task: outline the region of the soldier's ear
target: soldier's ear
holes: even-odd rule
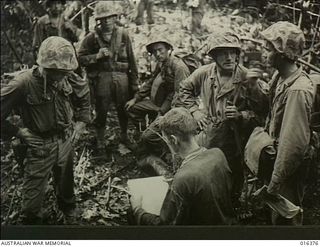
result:
[[[176,145],[180,144],[179,143],[179,140],[177,136],[174,135],[170,135],[169,138],[170,143]]]

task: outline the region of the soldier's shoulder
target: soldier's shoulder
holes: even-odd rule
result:
[[[84,38],[84,40],[95,40],[97,34],[94,32],[92,31],[88,33]]]
[[[48,14],[46,14],[42,16],[38,19],[37,23],[40,24],[45,25],[50,23],[50,20]]]
[[[309,76],[312,81],[314,85],[319,84],[320,84],[320,73],[314,72],[312,73],[310,73]]]
[[[191,76],[196,77],[200,77],[212,74],[214,71],[216,66],[215,63],[208,63],[210,64],[206,64],[201,66],[194,71],[192,72]]]
[[[183,68],[188,69],[187,65],[186,65],[182,59],[183,58],[175,57],[177,56],[172,56],[171,61],[171,65],[177,68]]]
[[[205,74],[212,73],[212,71],[214,71],[216,65],[214,64],[216,63],[211,63],[209,64],[203,65],[196,69],[192,74],[195,75],[200,75]]]
[[[313,91],[313,83],[310,77],[306,72],[302,72],[290,88],[289,90],[293,91],[296,90],[304,91],[312,93]]]
[[[12,73],[8,74],[9,79],[7,84],[2,84],[1,87],[1,96],[4,96],[18,89],[20,89],[24,88],[26,84],[32,80],[33,76],[33,69],[28,69],[26,70],[19,71]]]

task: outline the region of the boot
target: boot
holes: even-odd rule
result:
[[[81,215],[78,208],[76,207],[71,209],[63,211],[62,210],[63,216],[63,224],[68,225],[74,225],[78,224],[78,220],[77,218]]]
[[[123,133],[123,131],[120,135],[120,143],[121,143],[126,146],[126,147],[132,151],[135,151],[137,148],[137,144],[130,141],[130,139],[128,137],[127,133]]]

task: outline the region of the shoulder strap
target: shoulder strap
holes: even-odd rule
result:
[[[118,27],[116,31],[116,37],[114,41],[115,41],[115,43],[113,47],[114,47],[114,54],[113,52],[114,56],[113,57],[115,62],[117,62],[118,58],[118,55],[122,40],[123,39],[124,29],[123,27]]]
[[[99,46],[101,47],[99,48],[104,48],[105,46],[105,45],[100,36],[98,32],[95,30],[94,33],[94,35],[97,41]]]

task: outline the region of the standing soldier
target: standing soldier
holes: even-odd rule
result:
[[[19,137],[27,146],[24,175],[23,192],[24,224],[42,224],[42,206],[49,178],[52,170],[55,184],[58,206],[65,216],[66,223],[70,223],[75,211],[75,203],[73,173],[73,152],[72,143],[76,142],[90,118],[89,103],[89,89],[86,81],[68,81],[66,75],[77,68],[78,64],[73,46],[66,40],[60,37],[52,36],[47,39],[41,44],[37,61],[38,66],[22,72],[1,89],[1,131],[7,135]],[[19,128],[9,123],[6,119],[13,109],[19,109],[25,128]],[[73,127],[73,119],[72,104],[78,108],[77,121]]]
[[[65,19],[63,12],[65,1],[45,1],[46,10],[47,14],[44,15],[38,19],[36,23],[34,28],[33,43],[33,48],[35,56],[36,57],[40,44],[47,38],[51,36],[59,36],[64,38],[73,43],[78,41],[78,37],[82,30],[78,28],[69,21]]]
[[[136,63],[129,35],[127,31],[122,27],[117,27],[116,24],[118,15],[121,14],[121,6],[116,2],[99,1],[96,5],[95,10],[95,19],[97,24],[94,32],[88,34],[84,39],[78,52],[80,63],[85,67],[89,78],[93,87],[96,111],[97,115],[95,120],[97,139],[97,148],[99,152],[104,152],[105,146],[105,141],[104,139],[107,113],[112,101],[116,104],[121,131],[121,141],[125,144],[129,144],[129,140],[127,134],[128,118],[124,107],[131,93],[132,96],[138,89],[138,84],[137,80],[138,76]]]
[[[144,22],[144,12],[146,9],[147,15],[147,23],[151,25],[152,24],[154,24],[153,14],[153,10],[154,0],[140,0],[137,11],[138,11],[137,16],[135,21],[136,25],[142,25]]]
[[[201,23],[204,16],[206,0],[189,0],[188,5],[191,9],[192,18],[191,21],[191,32],[198,35],[201,35]]]
[[[270,83],[271,109],[267,123],[267,131],[274,141],[274,145],[277,152],[272,175],[268,188],[268,192],[273,195],[280,194],[295,204],[301,206],[304,188],[304,181],[306,173],[306,165],[304,161],[304,156],[306,155],[310,140],[310,115],[312,107],[313,93],[313,85],[308,75],[300,68],[296,65],[295,61],[302,55],[305,39],[302,31],[295,25],[291,23],[282,21],[274,24],[269,27],[261,33],[266,41],[267,60],[269,64],[277,70]],[[291,219],[286,219],[274,213],[273,224],[302,224],[302,215],[300,214]]]
[[[243,175],[242,158],[244,145],[254,127],[264,122],[264,112],[267,112],[268,104],[268,99],[265,91],[266,87],[263,82],[257,79],[259,76],[255,69],[249,70],[239,64],[239,57],[241,49],[238,37],[227,30],[225,33],[215,34],[208,40],[208,55],[212,57],[215,62],[201,67],[195,71],[180,85],[179,98],[184,107],[188,108],[197,121],[201,131],[198,137],[198,141],[200,145],[208,148],[218,147],[223,151],[227,159],[233,174],[234,182],[234,200],[240,196],[243,182]],[[200,106],[197,99],[200,95],[203,107],[198,107]]]

